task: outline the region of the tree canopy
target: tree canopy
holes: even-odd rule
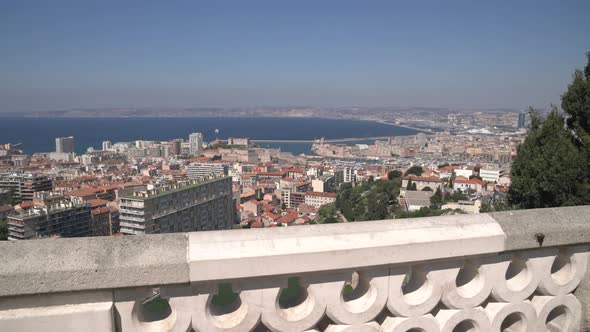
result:
[[[511,169],[512,182],[508,197],[510,205],[516,208],[535,208],[590,204],[590,145],[590,54],[588,54],[588,63],[584,71],[577,70],[574,75],[572,83],[562,97],[562,115],[555,106],[544,121],[537,112],[531,110],[531,128],[524,143],[519,148]]]
[[[422,167],[418,166],[412,166],[404,173],[404,177],[405,176],[412,174],[417,176],[421,176],[423,172],[423,171]]]

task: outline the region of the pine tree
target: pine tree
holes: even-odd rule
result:
[[[511,169],[512,183],[508,198],[510,205],[519,208],[532,208],[573,205],[590,204],[590,145],[590,52],[586,54],[589,61],[584,70],[576,70],[572,82],[562,97],[562,107],[565,117],[559,114],[555,106],[545,121],[541,120],[537,113],[531,112],[531,129],[525,141],[518,149],[518,154],[514,161]]]
[[[577,149],[570,131],[565,126],[565,120],[554,107],[545,121],[541,121],[538,115],[533,112],[531,129],[525,141],[518,149],[518,154],[513,163],[511,171],[512,177],[512,183],[509,198],[510,203],[518,208],[535,208],[585,204],[587,200],[588,190],[587,185],[584,181],[586,171],[583,154]]]

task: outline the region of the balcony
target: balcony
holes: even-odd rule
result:
[[[257,331],[405,331],[455,331],[590,331],[590,279],[587,268],[590,252],[590,206],[411,219],[276,228],[167,234],[140,236],[51,239],[0,243],[0,330],[5,331]]]

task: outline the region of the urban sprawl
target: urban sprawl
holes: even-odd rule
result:
[[[0,222],[7,224],[9,241],[39,238],[124,235],[246,228],[281,227],[329,222],[349,222],[373,216],[371,202],[365,210],[347,208],[347,201],[357,191],[366,196],[382,194],[376,188],[390,184],[380,217],[399,218],[421,214],[478,213],[502,201],[510,186],[510,164],[526,134],[527,116],[521,112],[437,114],[420,119],[415,115],[386,119],[389,123],[415,128],[430,128],[412,136],[399,136],[380,139],[371,144],[338,144],[322,139],[313,142],[312,155],[294,155],[279,149],[263,148],[245,136],[205,142],[201,133],[194,133],[183,139],[164,141],[103,142],[100,149],[88,148],[84,154],[76,155],[76,137],[55,137],[55,151],[26,155],[13,143],[0,144]]]

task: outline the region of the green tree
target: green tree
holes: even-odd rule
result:
[[[583,204],[590,201],[590,196],[587,175],[587,159],[574,143],[574,138],[570,130],[564,126],[565,120],[554,107],[546,119],[542,121],[537,113],[531,112],[532,127],[525,141],[519,148],[511,169],[512,181],[511,187],[508,197],[510,204],[517,208],[536,208],[575,205]]]
[[[397,178],[401,178],[402,174],[402,172],[397,170],[392,171],[388,172],[388,180],[393,180]]]
[[[433,196],[432,195],[430,199],[431,205],[431,209],[440,209],[441,205],[442,207],[443,199],[440,185],[436,190]]]
[[[0,241],[3,241],[8,239],[8,226],[7,221],[0,221]]]
[[[587,64],[584,70],[576,70],[573,76],[573,80],[566,91],[562,96],[562,107],[565,117],[558,113],[555,107],[543,122],[535,111],[531,113],[532,126],[524,143],[518,148],[518,155],[514,161],[511,172],[512,184],[508,196],[509,206],[520,208],[530,208],[590,204],[590,131],[590,53],[587,53]],[[497,209],[496,203],[493,208]]]
[[[568,86],[568,90],[562,95],[562,108],[567,115],[567,126],[575,132],[578,143],[586,145],[590,144],[588,139],[590,132],[590,52],[586,53],[588,61],[584,71],[580,70],[576,70],[573,76],[573,82]]]
[[[413,184],[411,179],[409,179],[407,183],[406,189],[408,190],[412,190],[412,186]]]
[[[413,174],[417,176],[421,176],[423,172],[423,171],[422,167],[418,166],[412,166],[403,174],[406,176]]]

